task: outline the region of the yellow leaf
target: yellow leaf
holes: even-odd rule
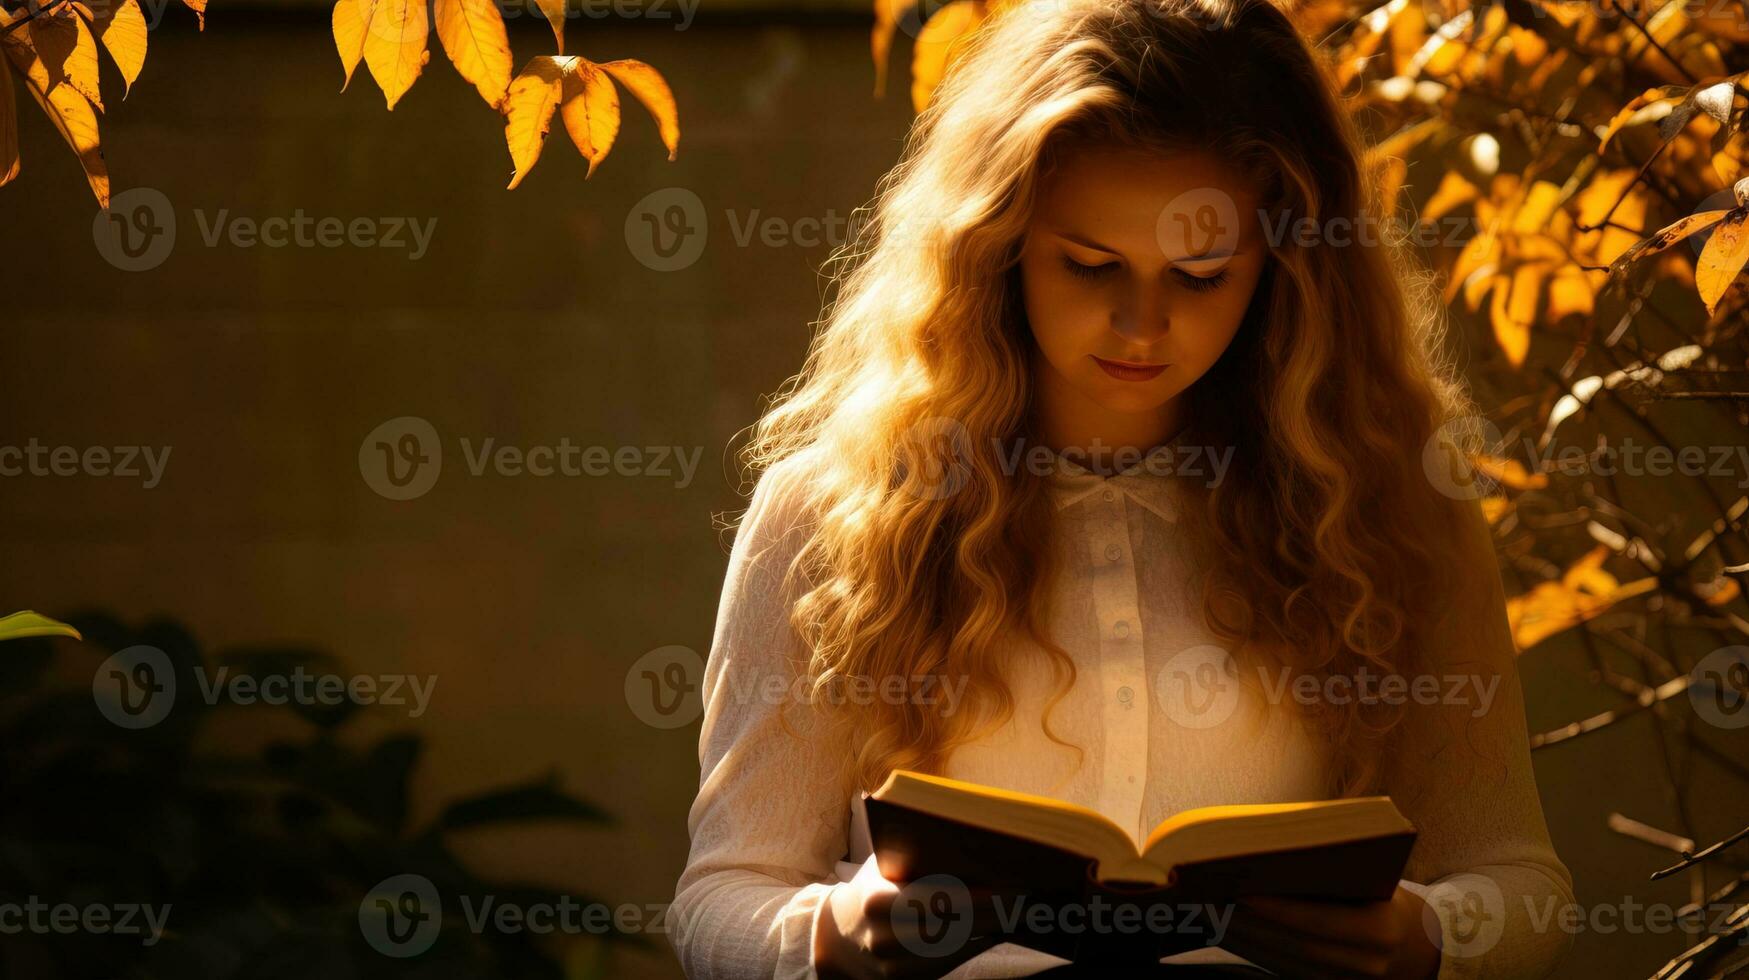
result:
[[[71,86],[53,84],[49,70],[21,32],[13,31],[0,38],[7,56],[23,77],[26,88],[42,108],[64,140],[76,153],[92,190],[101,206],[107,209],[110,199],[110,184],[101,148],[96,114],[87,99]]]
[[[1487,522],[1491,525],[1496,523],[1511,510],[1511,502],[1503,496],[1487,496],[1480,499],[1481,508]]]
[[[435,26],[442,47],[459,74],[474,86],[485,101],[496,109],[501,106],[507,92],[512,70],[512,56],[502,15],[493,0],[435,0]]]
[[[1568,316],[1589,316],[1594,312],[1595,294],[1591,281],[1578,264],[1567,264],[1559,269],[1549,282],[1546,321],[1552,324]]]
[[[122,0],[118,3],[106,0],[98,5],[90,24],[97,39],[109,54],[124,79],[124,98],[141,71],[147,54],[148,26],[137,0]]]
[[[897,25],[905,9],[914,5],[914,0],[875,0],[874,8],[875,22],[871,30],[871,50],[876,72],[874,94],[877,98],[884,96],[889,66],[891,44]]]
[[[82,639],[81,634],[74,627],[31,611],[27,610],[0,617],[0,640],[6,640],[33,637],[57,636]]]
[[[1552,182],[1539,180],[1534,182],[1528,190],[1524,200],[1512,220],[1512,230],[1521,233],[1531,233],[1543,230],[1559,203],[1561,188]]]
[[[416,80],[430,57],[426,49],[429,27],[424,0],[337,0],[333,13],[333,35],[346,72],[346,88],[359,61],[364,61],[383,92],[390,111]]]
[[[1623,600],[1655,589],[1658,583],[1654,576],[1623,585],[1600,567],[1609,549],[1599,546],[1575,563],[1560,580],[1540,583],[1529,592],[1507,600],[1507,616],[1515,642],[1521,652],[1550,637],[1597,616]]]
[[[1492,293],[1490,308],[1490,316],[1494,334],[1498,344],[1514,368],[1521,367],[1528,352],[1531,328],[1538,304],[1543,273],[1538,267],[1526,265],[1518,267],[1509,277],[1501,276]]]
[[[959,42],[969,35],[984,19],[983,7],[972,0],[953,0],[934,13],[922,27],[914,45],[912,99],[915,111],[920,112],[927,106],[934,90],[961,49]]]
[[[199,24],[199,30],[204,31],[205,19],[204,20],[207,3],[207,0],[183,0],[184,5],[196,13]]]
[[[1544,489],[1549,485],[1549,476],[1545,473],[1532,473],[1519,461],[1481,454],[1471,455],[1471,462],[1474,469],[1502,485],[1518,490]]]
[[[675,160],[680,133],[677,104],[670,88],[660,73],[648,64],[636,60],[622,59],[603,63],[597,66],[630,91],[640,101],[658,124],[659,137],[667,149],[669,161]]]
[[[61,6],[52,12],[39,14],[28,22],[31,41],[48,73],[51,89],[64,82],[71,86],[100,111],[104,109],[99,88],[97,46],[91,32],[70,6]]]
[[[1749,210],[1739,206],[1716,226],[1701,253],[1696,269],[1696,278],[1698,292],[1710,315],[1715,312],[1719,301],[1738,276],[1749,257],[1749,234],[1743,225]]]
[[[567,130],[578,150],[590,162],[585,177],[589,177],[611,147],[620,125],[620,109],[617,91],[605,73],[586,60],[578,58],[570,70],[565,72],[561,84],[561,115]]]
[[[1421,209],[1421,219],[1425,221],[1436,221],[1455,208],[1476,200],[1481,191],[1472,183],[1455,170],[1446,172],[1439,186]]]
[[[535,0],[547,19],[555,35],[556,49],[559,54],[564,53],[565,0]]]
[[[511,82],[503,104],[507,145],[513,161],[514,173],[508,186],[511,190],[517,187],[537,161],[549,130],[552,116],[560,101],[564,65],[553,56],[536,56],[527,63],[520,74]]]
[[[0,58],[0,187],[17,178],[21,168],[21,161],[18,144],[16,99],[11,69],[7,65],[4,58]]]

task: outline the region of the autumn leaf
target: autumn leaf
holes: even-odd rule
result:
[[[21,161],[18,144],[16,99],[11,70],[6,66],[4,57],[0,57],[0,187],[17,178],[21,168]]]
[[[196,13],[199,24],[199,30],[204,31],[207,0],[183,0],[185,6]]]
[[[1559,580],[1540,583],[1527,593],[1508,599],[1507,616],[1514,640],[1521,653],[1548,638],[1598,616],[1623,600],[1655,589],[1658,583],[1654,576],[1623,585],[1600,567],[1610,550],[1601,544],[1572,565]]]
[[[88,27],[68,5],[35,16],[28,23],[30,40],[47,72],[51,90],[63,83],[71,86],[101,112],[103,108],[99,86],[97,44]]]
[[[622,59],[599,64],[600,68],[629,90],[643,105],[657,123],[659,138],[668,151],[668,160],[676,159],[680,131],[677,104],[670,88],[659,72],[644,62],[628,59]]]
[[[459,74],[474,86],[485,101],[496,109],[501,108],[509,86],[512,67],[512,56],[503,17],[493,0],[435,0],[435,22],[440,44]]]
[[[556,49],[559,54],[564,54],[565,4],[565,0],[536,0],[537,4],[549,22],[554,34],[556,43]]]
[[[1741,272],[1749,256],[1749,232],[1745,232],[1744,223],[1749,214],[1749,208],[1739,207],[1734,209],[1714,227],[1712,233],[1700,255],[1696,268],[1697,290],[1710,315],[1715,313],[1718,303]]]
[[[23,78],[25,87],[43,110],[64,140],[76,153],[93,192],[102,207],[109,207],[110,184],[100,144],[97,116],[90,102],[69,84],[55,84],[48,67],[38,55],[25,32],[12,31],[0,36],[0,47],[4,48],[6,56]]]
[[[914,6],[914,0],[875,0],[874,11],[875,22],[871,30],[871,53],[874,61],[875,75],[874,95],[878,98],[883,97],[886,89],[891,45],[898,23],[906,9]]]
[[[611,147],[620,125],[620,110],[617,90],[605,72],[580,57],[572,70],[564,73],[561,84],[561,115],[567,130],[579,151],[590,163],[585,178],[590,176]]]
[[[1609,280],[1614,281],[1625,275],[1628,268],[1639,259],[1662,251],[1688,236],[1699,233],[1717,224],[1732,212],[1726,209],[1718,209],[1689,215],[1667,226],[1652,236],[1636,244],[1613,261],[1608,271]]]
[[[34,637],[56,636],[82,639],[81,634],[74,627],[31,611],[27,610],[0,617],[0,640],[7,640]]]
[[[1476,454],[1469,457],[1474,468],[1497,483],[1518,490],[1542,489],[1548,487],[1549,479],[1546,473],[1531,473],[1521,462],[1482,454]]]
[[[148,26],[137,0],[103,0],[90,16],[90,27],[96,38],[107,52],[124,79],[124,99],[143,68],[147,52]]]
[[[508,190],[517,187],[537,161],[550,127],[551,118],[561,99],[565,66],[554,56],[535,56],[510,85],[503,106],[507,144],[512,157],[514,171]]]
[[[960,44],[986,17],[984,5],[976,0],[953,0],[934,13],[922,27],[914,44],[912,98],[914,111],[921,112],[926,106],[949,66],[961,50]]]
[[[671,90],[657,71],[641,61],[621,60],[597,64],[577,56],[536,56],[511,84],[504,105],[506,140],[515,168],[509,188],[517,187],[537,160],[550,129],[553,112],[563,106],[562,118],[574,143],[590,164],[586,180],[610,148],[620,125],[619,98],[612,81],[622,83],[645,105],[655,119],[671,160],[676,157],[679,134],[678,114]]]
[[[346,89],[360,60],[364,61],[384,94],[390,111],[420,75],[430,56],[426,48],[429,28],[424,0],[337,0],[332,16],[332,32],[346,73],[342,91]]]

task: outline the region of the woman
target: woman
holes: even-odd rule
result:
[[[803,370],[757,425],[748,460],[763,472],[733,548],[706,678],[700,790],[689,819],[693,850],[675,896],[673,942],[690,977],[1021,976],[1063,961],[980,934],[944,953],[908,940],[905,905],[874,867],[852,801],[900,767],[1055,797],[1097,809],[1139,838],[1164,817],[1194,806],[1389,794],[1420,833],[1394,897],[1365,907],[1307,900],[1245,901],[1188,961],[1249,963],[1286,976],[1533,977],[1548,972],[1570,941],[1542,912],[1572,900],[1570,876],[1551,848],[1529,765],[1523,708],[1489,531],[1476,502],[1450,474],[1463,458],[1441,432],[1465,407],[1437,352],[1437,300],[1379,231],[1377,192],[1330,83],[1286,18],[1264,0],[1064,0],[1007,7],[970,39],[883,185]]]

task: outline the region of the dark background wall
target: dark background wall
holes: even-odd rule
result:
[[[189,624],[206,644],[307,643],[335,651],[357,672],[435,675],[435,698],[422,718],[374,708],[365,732],[412,728],[427,739],[414,808],[427,816],[454,795],[548,771],[619,817],[616,828],[549,827],[464,840],[469,856],[488,867],[628,903],[665,902],[686,856],[685,812],[696,787],[696,724],[668,731],[642,723],[623,693],[627,668],[648,650],[676,643],[706,653],[726,554],[712,516],[743,507],[728,442],[801,361],[831,245],[805,219],[841,229],[896,156],[910,119],[902,43],[890,96],[874,101],[865,16],[701,16],[686,32],[651,20],[572,22],[571,50],[597,60],[638,57],[662,69],[678,94],[683,132],[678,160],[666,163],[651,121],[628,96],[619,144],[593,177],[559,130],[532,174],[514,193],[499,121],[439,54],[392,114],[362,69],[345,95],[325,13],[273,14],[215,7],[204,34],[177,8],[153,35],[146,71],[125,103],[112,85],[103,136],[117,191],[154,187],[171,203],[179,229],[169,258],[146,272],[114,269],[93,245],[93,202],[69,154],[30,103],[22,104],[25,174],[0,194],[0,241],[9,286],[0,311],[0,445],[172,446],[161,484],[91,476],[0,479],[0,606],[58,613],[99,606],[132,621],[167,613]],[[1666,856],[1605,829],[1610,810],[1668,827],[1674,813],[1649,717],[1539,754],[1538,775],[1557,845],[1588,903],[1686,899],[1681,882],[1644,883]],[[535,477],[469,473],[459,440],[531,445],[675,446],[700,455],[696,476]],[[428,251],[206,245],[201,222],[294,215],[436,220]],[[379,496],[360,473],[360,443],[381,423],[405,415],[428,420],[443,442],[443,472],[428,494],[402,502]],[[706,215],[698,260],[676,272],[650,269],[628,247],[627,220],[643,197],[670,187],[695,193]],[[1577,647],[1558,640],[1523,660],[1534,731],[1620,702],[1590,685]],[[1678,935],[1585,935],[1561,976],[1644,976],[1682,945]],[[1736,792],[1703,798],[1701,836],[1719,837],[1741,823],[1745,799]],[[518,63],[551,47],[545,26],[526,18],[512,25]],[[736,228],[770,216],[801,241],[736,243]],[[661,951],[624,963],[623,976],[678,976]]]

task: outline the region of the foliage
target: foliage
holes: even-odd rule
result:
[[[543,944],[528,932],[470,931],[464,914],[445,915],[434,945],[409,959],[391,959],[368,946],[359,927],[359,904],[376,884],[394,875],[418,874],[433,882],[448,909],[458,909],[456,896],[490,896],[525,907],[562,898],[541,886],[483,880],[454,856],[447,835],[541,819],[600,825],[610,818],[542,778],[453,802],[424,827],[410,822],[408,787],[421,751],[419,737],[396,733],[359,749],[346,736],[357,705],[296,705],[303,737],[271,741],[257,757],[213,751],[213,724],[220,713],[284,711],[253,705],[215,705],[182,697],[171,714],[155,726],[132,730],[110,723],[94,708],[92,687],[54,684],[55,662],[146,645],[162,650],[174,668],[179,690],[195,690],[195,670],[211,666],[255,676],[335,673],[339,662],[320,651],[256,646],[208,654],[175,622],[155,621],[135,630],[105,615],[71,616],[87,645],[58,647],[47,638],[17,639],[0,649],[0,797],[30,804],[0,808],[0,902],[169,906],[168,927],[157,945],[119,934],[18,932],[0,943],[0,975],[43,978],[104,976],[178,978],[368,977],[577,978],[584,956],[607,957],[615,947],[649,940],[613,932],[580,937],[567,948]]]
[[[344,92],[361,61],[380,87],[391,112],[429,63],[428,39],[434,18],[440,44],[458,72],[501,117],[514,167],[511,189],[518,185],[538,158],[557,108],[572,140],[588,162],[587,179],[611,149],[621,123],[617,82],[632,92],[655,119],[670,161],[676,158],[679,137],[678,104],[661,72],[640,60],[622,59],[599,63],[564,53],[565,0],[538,0],[553,29],[559,55],[533,57],[512,82],[512,55],[502,13],[492,0],[337,0],[332,13],[332,32],[344,73]],[[100,206],[109,207],[110,179],[101,146],[99,115],[106,112],[100,84],[99,47],[106,52],[124,81],[124,98],[143,69],[147,53],[148,25],[137,0],[0,0],[0,181],[2,187],[21,173],[16,88],[22,84],[76,155]],[[198,15],[204,31],[206,0],[183,0]]]

